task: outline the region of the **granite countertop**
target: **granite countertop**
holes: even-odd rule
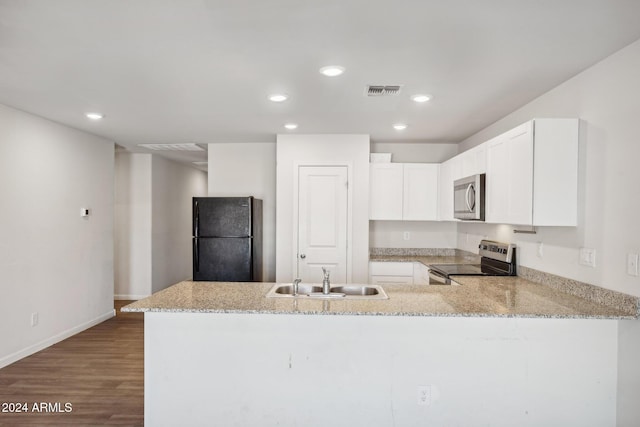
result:
[[[373,262],[419,262],[425,265],[434,264],[469,264],[480,263],[480,257],[477,255],[464,255],[446,256],[424,255],[371,255],[369,261]]]
[[[330,300],[303,298],[265,298],[266,294],[274,283],[197,282],[185,281],[172,286],[149,297],[126,306],[121,310],[128,312],[159,312],[275,314],[333,315],[420,316],[445,317],[525,317],[550,318],[636,319],[636,313],[600,304],[556,290],[550,287],[517,277],[466,277],[458,276],[457,280],[462,286],[422,285],[390,285],[383,287],[390,298],[386,300]]]

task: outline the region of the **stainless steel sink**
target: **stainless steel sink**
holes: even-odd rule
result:
[[[356,284],[333,286],[329,294],[322,294],[322,286],[313,284],[306,284],[300,283],[298,286],[298,294],[293,296],[293,284],[275,284],[269,291],[266,296],[268,298],[293,298],[346,299],[389,299],[381,286],[377,285],[362,285]]]
[[[330,291],[338,293],[343,293],[349,296],[372,296],[379,295],[381,288],[369,285],[368,286],[358,285],[347,285],[341,286],[332,287]]]
[[[269,291],[273,292],[278,295],[267,295],[270,296],[292,296],[293,292],[293,285],[277,285]],[[302,284],[298,284],[298,294],[306,294],[322,292],[322,286],[316,285]]]

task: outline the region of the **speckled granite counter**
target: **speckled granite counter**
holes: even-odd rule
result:
[[[457,277],[460,286],[416,285],[391,285],[383,287],[390,298],[386,300],[329,300],[302,298],[265,298],[266,294],[274,283],[181,282],[149,297],[126,306],[121,310],[132,312],[184,312],[294,314],[404,316],[469,317],[509,317],[635,319],[635,313],[599,304],[517,277]]]
[[[468,264],[480,262],[480,257],[476,255],[465,255],[445,256],[423,255],[373,255],[368,259],[372,262],[419,262],[425,265],[434,264],[457,264],[466,263]]]

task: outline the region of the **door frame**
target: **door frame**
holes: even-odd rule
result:
[[[348,184],[347,191],[347,252],[346,279],[347,283],[352,283],[352,272],[353,224],[353,178],[352,174],[353,168],[353,162],[349,161],[329,161],[327,162],[294,162],[293,167],[293,218],[292,225],[293,231],[292,250],[292,272],[295,277],[298,272],[298,262],[299,250],[298,246],[299,238],[299,189],[300,167],[346,167]]]

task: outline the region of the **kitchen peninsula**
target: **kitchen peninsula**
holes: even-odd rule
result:
[[[636,318],[637,310],[621,310],[592,302],[516,277],[463,278],[460,286],[386,285],[387,300],[325,300],[305,298],[265,298],[272,283],[182,282],[122,310],[145,312],[145,421],[151,425],[283,425],[287,426],[360,425],[377,426],[406,425],[564,425],[597,426],[616,425],[616,334],[619,320]]]

